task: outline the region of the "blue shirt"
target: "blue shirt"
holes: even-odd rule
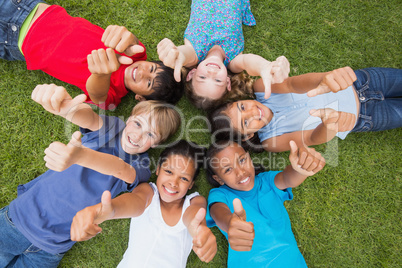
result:
[[[247,221],[254,223],[255,237],[251,251],[235,251],[229,247],[228,262],[228,267],[307,267],[303,257],[298,248],[297,243],[292,232],[290,220],[283,202],[294,198],[291,189],[279,190],[274,183],[274,178],[281,171],[271,171],[258,174],[255,178],[255,183],[253,189],[249,191],[238,191],[230,188],[225,185],[212,189],[209,194],[208,201],[207,226],[212,227],[216,225],[209,212],[209,207],[214,203],[221,202],[227,205],[232,213],[234,212],[233,205],[233,199],[239,198],[246,213]],[[228,236],[226,232],[220,230],[227,239]]]
[[[192,0],[190,20],[183,37],[189,40],[196,52],[199,62],[203,61],[211,48],[215,45],[219,45],[224,50],[226,57],[224,62],[225,66],[244,50],[244,38],[242,28],[242,23],[251,26],[256,24],[253,14],[251,13],[249,0]]]
[[[77,165],[73,165],[61,172],[49,170],[35,179],[23,185],[18,186],[18,197],[9,204],[9,215],[16,227],[31,243],[47,252],[54,254],[63,253],[69,250],[75,242],[70,240],[70,229],[73,218],[78,211],[88,206],[94,205],[100,202],[102,193],[106,190],[110,190],[113,197],[124,191],[130,191],[140,182],[148,181],[150,177],[149,160],[148,154],[130,155],[124,152],[121,146],[121,136],[126,123],[116,117],[102,116],[104,124],[98,131],[90,131],[86,129],[80,129],[83,134],[82,141],[83,145],[96,151],[114,155],[119,157],[136,169],[136,178],[134,183],[130,185],[120,179]]]
[[[256,97],[256,100],[268,107],[273,113],[273,118],[269,123],[258,131],[258,134],[261,142],[267,139],[281,135],[286,133],[290,133],[298,131],[315,129],[323,121],[318,117],[310,116],[309,111],[313,109],[331,108],[337,111],[341,111],[351,113],[355,115],[357,120],[357,106],[353,86],[351,86],[346,89],[335,93],[329,93],[318,95],[314,97],[308,97],[307,94],[297,94],[293,93],[281,94],[271,94],[270,98],[266,99],[264,97],[265,92],[255,93]],[[335,135],[344,140],[350,131],[343,132],[339,132]]]

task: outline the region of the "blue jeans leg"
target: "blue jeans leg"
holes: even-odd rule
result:
[[[0,0],[0,58],[8,60],[20,60],[24,61],[25,59],[18,47],[18,39],[21,26],[29,14],[35,6],[39,3],[44,1],[38,0]]]
[[[51,254],[36,247],[21,233],[19,231],[12,222],[8,215],[8,205],[0,210],[0,267],[14,267],[18,268],[29,267],[57,267],[64,254]]]
[[[384,68],[367,68],[365,69],[357,70],[355,71],[357,79],[354,83],[355,88],[359,97],[360,103],[360,112],[357,124],[352,132],[378,131],[402,127],[402,69]]]

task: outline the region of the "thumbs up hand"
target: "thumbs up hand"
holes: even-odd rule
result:
[[[336,93],[337,92],[345,89],[352,85],[357,78],[353,69],[347,66],[342,68],[336,69],[330,72],[324,76],[321,82],[317,88],[310,90],[307,94],[310,98],[318,95],[327,93],[332,92]]]
[[[240,251],[250,251],[252,247],[254,238],[255,237],[254,226],[252,222],[246,222],[246,213],[244,209],[240,200],[236,198],[233,201],[234,212],[230,220],[228,231],[228,239],[230,246],[233,250]]]
[[[216,238],[213,234],[211,230],[206,226],[205,218],[206,212],[204,208],[200,208],[188,227],[189,232],[193,238],[193,250],[197,255],[200,259],[202,261],[207,263],[211,261],[215,255],[217,251],[217,247]]]
[[[45,110],[53,114],[58,115],[65,117],[69,112],[78,107],[81,103],[85,102],[87,98],[85,94],[78,95],[73,99],[69,94],[64,87],[53,84],[45,84],[36,86],[31,95],[31,98],[36,102],[43,106]]]
[[[72,242],[73,241],[84,241],[89,239],[95,236],[102,231],[102,228],[97,225],[101,223],[106,220],[113,218],[114,211],[111,199],[111,194],[109,191],[105,191],[102,196],[101,203],[93,206],[87,207],[76,214],[73,219],[70,232]]]
[[[82,148],[81,137],[81,132],[77,131],[73,133],[70,142],[66,145],[60,142],[55,142],[51,143],[47,149],[45,149],[45,155],[44,159],[46,162],[46,167],[52,170],[57,171],[62,171],[68,168],[72,165],[77,163],[79,161],[80,153]]]

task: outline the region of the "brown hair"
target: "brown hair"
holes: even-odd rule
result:
[[[192,79],[188,81],[185,81],[184,87],[185,93],[191,103],[198,108],[204,110],[209,111],[213,108],[231,100],[245,99],[254,98],[253,88],[254,80],[244,71],[238,74],[234,74],[228,71],[228,75],[231,80],[231,91],[227,91],[220,99],[216,100],[210,99],[206,97],[202,97],[195,94],[192,82]],[[188,74],[189,70],[186,70]],[[184,75],[184,78],[188,75]]]
[[[150,120],[155,120],[156,130],[160,137],[159,144],[165,141],[172,135],[177,131],[181,123],[181,119],[180,115],[175,108],[175,106],[169,104],[161,101],[149,100],[140,102],[132,109],[131,116],[135,115],[146,114],[151,114]]]

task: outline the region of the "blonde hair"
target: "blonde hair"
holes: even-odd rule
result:
[[[173,105],[161,101],[151,100],[139,102],[133,109],[130,116],[136,115],[147,114],[151,114],[150,120],[155,120],[156,131],[159,135],[160,139],[159,143],[162,143],[168,139],[172,135],[177,131],[181,123],[181,119],[180,115]]]
[[[254,79],[249,76],[245,71],[237,74],[234,74],[228,71],[228,75],[231,80],[231,90],[225,92],[223,96],[219,99],[215,100],[204,97],[199,96],[195,94],[193,85],[191,80],[185,82],[185,93],[190,102],[199,109],[207,110],[208,111],[217,106],[228,101],[233,100],[245,99],[254,98],[254,94],[253,89]]]

